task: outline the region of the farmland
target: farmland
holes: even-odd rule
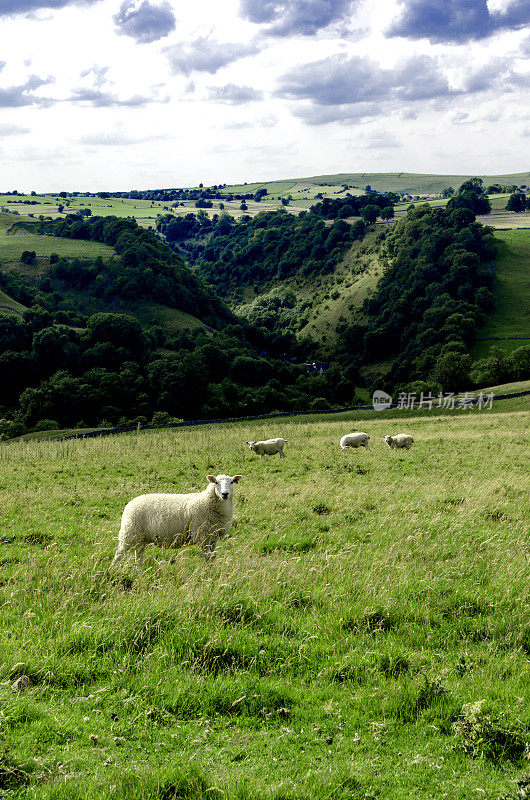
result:
[[[5,749],[0,761],[1,786],[17,798],[181,797],[278,798],[438,798],[515,798],[527,779],[525,752],[530,732],[527,459],[528,399],[496,401],[492,410],[414,414],[349,414],[157,431],[70,442],[15,442],[2,444],[1,719]],[[149,551],[141,574],[128,562],[110,576],[106,570],[114,550],[121,510],[129,498],[146,491],[190,491],[203,488],[208,472],[245,475],[235,497],[236,521],[214,564],[205,564],[198,550]],[[287,438],[286,459],[256,459],[243,442],[278,434]],[[361,428],[372,436],[372,453],[337,451],[341,433]],[[380,437],[401,428],[414,435],[415,448],[406,454],[388,450]],[[35,685],[26,692],[14,693],[10,684],[25,673]]]
[[[106,257],[113,255],[113,249],[100,243],[81,240],[65,239],[49,236],[43,236],[38,233],[38,221],[30,220],[26,217],[19,217],[5,213],[0,213],[0,262],[11,261],[18,261],[24,251],[35,251],[38,257],[48,257],[53,253],[66,257],[95,258],[99,256]],[[31,232],[34,227],[36,232]]]
[[[479,337],[526,337],[530,340],[530,313],[529,309],[530,277],[528,268],[530,252],[530,230],[497,231],[496,237],[499,242],[498,256],[495,262],[496,284],[496,307],[479,333]],[[494,342],[504,350],[509,351],[528,343],[528,341],[507,340]],[[491,347],[492,341],[481,341],[476,343],[474,352],[481,355]]]

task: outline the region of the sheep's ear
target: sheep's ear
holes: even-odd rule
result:
[[[212,475],[208,475],[207,477],[208,481],[212,483],[216,483],[216,476]]]
[[[241,475],[237,475],[232,478],[233,483],[239,483],[243,476]]]

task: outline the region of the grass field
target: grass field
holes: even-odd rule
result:
[[[404,192],[413,195],[439,194],[446,187],[458,188],[464,181],[472,177],[482,177],[485,186],[496,183],[522,185],[530,185],[530,172],[505,175],[446,175],[405,173],[347,173],[300,178],[288,180],[259,182],[227,187],[226,191],[249,192],[266,187],[271,195],[294,193],[293,190],[309,189],[309,193],[327,192],[346,183],[364,191],[367,184],[377,191]]]
[[[361,425],[371,436],[372,452],[338,452],[339,435],[359,427],[355,413],[329,419],[283,419],[64,442],[21,442],[0,445],[2,501],[0,608],[0,793],[12,798],[217,798],[273,798],[277,800],[383,798],[517,799],[529,788],[527,753],[530,730],[529,654],[530,648],[527,440],[528,400],[502,401],[493,410],[403,417],[400,423],[374,411]],[[236,521],[215,562],[206,564],[195,548],[167,552],[152,548],[140,575],[129,562],[110,576],[106,570],[114,550],[122,507],[131,497],[146,491],[202,490],[208,472],[245,475],[235,497]],[[245,447],[244,440],[282,434],[288,441],[285,460],[260,460]],[[380,437],[400,427],[413,434],[416,446],[407,453],[390,452]],[[14,692],[10,684],[24,674],[35,684],[27,692]]]
[[[510,230],[495,233],[500,243],[498,256],[495,262],[495,269],[497,284],[495,292],[496,300],[496,307],[484,326],[478,333],[478,337],[496,337],[519,336],[530,337],[530,309],[529,305],[530,289],[530,230]],[[530,342],[530,338],[526,340],[482,341],[476,343],[472,353],[477,356],[484,356],[493,344],[506,351],[510,351]]]
[[[94,258],[98,256],[107,257],[114,254],[113,249],[106,245],[95,242],[40,235],[36,233],[30,233],[27,228],[22,227],[24,222],[34,222],[29,219],[5,213],[0,213],[0,261],[17,261],[24,251],[35,251],[38,257],[47,257],[54,253],[67,257]],[[7,231],[14,225],[16,226],[13,234]]]

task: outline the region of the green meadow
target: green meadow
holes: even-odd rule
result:
[[[475,343],[473,353],[479,357],[484,356],[493,344],[508,352],[530,342],[530,310],[529,306],[530,280],[529,262],[530,248],[530,229],[497,231],[496,238],[499,242],[498,253],[494,265],[496,280],[495,294],[496,306],[484,325],[478,333],[478,337],[507,337],[512,336],[527,337],[527,340],[480,341]]]
[[[104,244],[93,242],[42,235],[38,234],[39,221],[6,213],[0,213],[0,262],[11,261],[18,261],[24,251],[35,251],[37,257],[48,257],[53,253],[66,257],[94,258],[98,256],[107,257],[111,256],[115,253],[112,248]]]
[[[492,410],[439,413],[371,412],[270,420],[142,432],[88,440],[1,443],[0,626],[0,796],[15,798],[160,798],[225,798],[286,800],[384,798],[517,800],[528,793],[530,724],[530,588],[528,478],[528,397],[495,402]],[[129,499],[144,492],[201,491],[210,472],[244,475],[235,493],[235,523],[213,563],[206,563],[198,549],[147,550],[145,569],[139,573],[130,561],[109,573],[122,509]],[[246,439],[286,437],[286,458],[259,459],[245,445]],[[339,436],[356,429],[370,434],[372,450],[338,451]],[[382,436],[403,431],[414,435],[415,447],[406,453],[387,449]],[[28,691],[15,691],[11,685],[24,674],[32,681]]]

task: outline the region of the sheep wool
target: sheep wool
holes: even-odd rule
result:
[[[394,436],[387,436],[383,437],[386,443],[390,448],[405,449],[411,449],[413,445],[414,441],[413,437],[408,434],[398,434]]]
[[[111,566],[115,566],[129,551],[134,551],[136,563],[140,565],[147,545],[152,543],[162,547],[178,548],[187,544],[197,544],[202,547],[206,559],[214,558],[217,539],[229,532],[233,521],[233,485],[239,482],[243,476],[208,475],[209,484],[204,491],[187,494],[149,494],[138,496],[128,503],[123,511],[116,554]]]
[[[342,436],[339,446],[342,451],[345,451],[350,448],[366,447],[370,452],[370,447],[368,443],[370,439],[369,435],[363,432],[355,432]]]
[[[284,446],[288,441],[280,437],[270,439],[261,441],[247,441],[246,443],[250,449],[260,456],[261,461],[265,455],[273,455],[279,452],[280,458],[285,458],[283,451]]]

